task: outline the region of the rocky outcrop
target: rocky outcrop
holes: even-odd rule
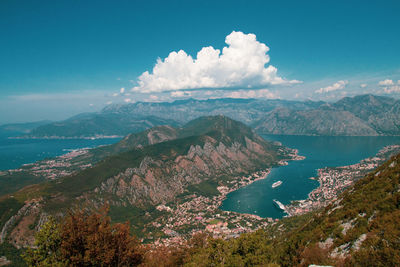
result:
[[[31,190],[35,190],[35,195],[43,195],[42,201],[27,200],[26,205],[13,217],[6,224],[3,229],[3,237],[14,236],[7,241],[18,246],[31,243],[34,229],[46,219],[47,214],[57,217],[63,217],[68,209],[75,207],[97,208],[108,202],[111,207],[127,207],[134,210],[141,210],[171,201],[194,185],[206,182],[210,182],[209,186],[217,188],[222,178],[227,180],[276,165],[282,160],[290,158],[289,150],[279,144],[267,142],[246,125],[223,116],[201,117],[179,128],[161,126],[150,129],[138,134],[129,135],[117,144],[92,150],[81,157],[96,158],[97,164],[84,170],[42,185],[34,185]],[[26,214],[25,210],[31,211]]]
[[[245,137],[246,143],[242,144],[238,142],[234,142],[229,146],[210,137],[208,137],[204,145],[192,145],[186,154],[176,156],[167,160],[162,160],[149,157],[145,157],[137,168],[128,168],[126,171],[108,179],[94,190],[98,193],[105,193],[114,195],[132,205],[141,205],[145,203],[154,205],[170,201],[177,195],[183,193],[185,189],[190,185],[199,183],[205,180],[223,175],[233,175],[254,170],[271,161],[272,157],[270,152],[265,150],[262,145]]]
[[[0,244],[7,240],[8,242],[12,244],[18,248],[24,247],[28,245],[32,245],[34,241],[34,235],[35,231],[34,226],[35,221],[40,215],[41,211],[41,207],[40,200],[33,200],[28,202],[14,215],[5,223],[1,231],[0,236]]]
[[[325,109],[301,111],[295,111],[287,109],[278,109],[268,113],[255,127],[258,132],[269,134],[305,135],[332,135],[355,136],[373,136],[378,135],[378,132],[367,123],[354,115],[348,111],[341,111],[329,109]]]
[[[378,134],[387,135],[400,135],[400,103],[398,100],[388,97],[380,97],[372,95],[362,95],[351,98],[347,97],[342,99],[333,105],[335,109],[342,110],[350,112],[371,126]]]

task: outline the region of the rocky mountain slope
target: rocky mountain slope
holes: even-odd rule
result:
[[[347,111],[336,110],[329,107],[328,107],[318,109],[301,111],[292,110],[283,108],[272,111],[268,113],[260,120],[254,124],[257,131],[261,133],[270,134],[303,135],[322,135],[333,136],[337,135],[352,136],[373,136],[378,135],[377,131],[364,121]]]
[[[52,182],[28,187],[0,200],[0,239],[20,247],[31,243],[33,233],[49,214],[62,217],[68,207],[88,208],[98,206],[107,201],[111,204],[111,215],[122,220],[130,220],[137,229],[138,225],[145,231],[151,231],[148,227],[155,217],[164,218],[172,200],[192,197],[191,205],[205,196],[191,192],[191,186],[198,186],[210,181],[216,186],[227,181],[236,175],[275,164],[286,156],[285,148],[264,141],[250,129],[242,124],[222,116],[204,117],[189,123],[182,128],[162,127],[127,137],[118,145],[135,147],[104,159],[94,167],[74,175]],[[195,248],[191,247],[184,260],[189,266],[204,266],[224,264],[238,266],[270,265],[275,266],[308,266],[312,264],[336,266],[396,266],[400,264],[399,228],[400,212],[400,155],[397,155],[358,181],[327,206],[314,212],[282,219],[278,222],[268,223],[264,229],[228,240],[212,239]]]
[[[150,216],[155,205],[166,203],[187,191],[189,186],[212,180],[216,188],[221,180],[231,179],[237,175],[248,173],[278,164],[280,160],[288,158],[288,150],[281,146],[264,140],[243,124],[223,116],[202,117],[191,122],[180,128],[164,127],[157,127],[139,134],[129,135],[117,144],[106,148],[111,155],[101,160],[94,166],[77,173],[54,180],[26,187],[10,196],[6,196],[0,199],[0,213],[2,232],[2,239],[17,245],[24,245],[31,242],[34,229],[48,214],[57,215],[65,214],[66,210],[76,205],[83,207],[95,207],[108,202],[111,206],[111,211],[129,206],[131,219],[137,217],[144,212],[144,217]],[[19,235],[9,235],[17,231]]]
[[[387,97],[368,95],[362,95],[354,97],[346,97],[333,104],[324,104],[315,109],[303,110],[299,110],[280,108],[267,113],[258,121],[252,124],[259,133],[272,134],[309,135],[333,135],[356,136],[400,135],[400,127],[399,123],[400,119],[400,101]]]
[[[371,95],[363,95],[352,98],[346,97],[332,105],[337,110],[341,110],[350,112],[371,126],[378,134],[389,135],[399,135],[400,131],[400,101],[387,97],[378,97]]]
[[[90,167],[102,160],[110,156],[127,151],[131,149],[178,138],[177,137],[177,129],[170,126],[157,126],[142,132],[128,135],[119,142],[115,144],[89,149],[74,150],[69,153],[53,158],[46,159],[33,163],[24,165],[17,169],[5,171],[0,171],[0,196],[14,192],[27,185],[41,182],[44,180],[50,180],[57,179],[61,177],[71,175]]]
[[[325,208],[304,215],[285,218],[274,224],[270,225],[263,230],[248,234],[242,234],[239,238],[227,240],[212,239],[199,248],[195,249],[185,260],[188,266],[306,266],[364,266],[400,266],[400,226],[398,222],[400,218],[400,153],[358,181]]]
[[[381,266],[396,266],[400,264],[400,246],[398,240],[400,232],[400,227],[397,222],[400,218],[399,200],[400,196],[400,155],[397,155],[364,178],[358,181],[353,187],[346,191],[334,202],[322,211],[316,213],[300,227],[301,231],[294,229],[287,234],[288,242],[286,250],[290,250],[293,245],[299,247],[303,255],[312,252],[321,252],[326,256],[326,260],[333,262],[344,262],[348,265],[355,266],[368,266],[372,265]],[[319,259],[317,263],[322,263],[323,259]]]
[[[36,128],[25,137],[47,138],[62,137],[91,137],[113,135],[126,135],[159,125],[182,125],[198,117],[212,115],[226,115],[253,127],[260,133],[267,134],[314,135],[346,135],[355,136],[400,135],[400,101],[389,97],[369,95],[362,95],[353,97],[346,97],[334,103],[306,101],[299,101],[247,99],[220,99],[200,100],[190,99],[171,102],[155,103],[142,102],[108,106],[98,113],[81,114],[65,121],[53,123]]]
[[[93,113],[81,114],[67,120],[53,123],[36,128],[24,137],[30,138],[91,137],[113,135],[120,135],[124,136],[131,133],[139,132],[151,127],[161,125],[170,125],[175,126],[182,125],[192,120],[202,116],[217,115],[224,115],[245,123],[249,125],[257,119],[267,112],[272,110],[277,107],[290,107],[300,110],[312,108],[318,106],[320,102],[307,102],[279,100],[233,99],[223,99],[201,100],[190,99],[171,102],[158,103],[142,102],[128,104],[112,105],[105,107],[100,113]]]

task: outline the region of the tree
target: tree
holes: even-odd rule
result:
[[[60,227],[51,216],[49,219],[42,227],[38,232],[35,237],[35,248],[29,248],[22,256],[26,262],[30,266],[65,266],[65,263],[62,258],[60,253],[61,239]]]
[[[30,248],[23,256],[29,266],[138,266],[143,260],[144,251],[138,240],[130,234],[130,228],[128,223],[123,224],[119,223],[111,225],[111,219],[107,215],[108,211],[108,207],[104,207],[97,212],[87,212],[80,210],[71,213],[67,216],[62,224],[57,224],[53,218],[46,222],[36,236],[35,244],[35,248]]]
[[[136,266],[142,262],[143,252],[141,247],[137,239],[130,235],[130,228],[128,223],[111,225],[111,219],[107,216],[108,208],[104,207],[98,212],[88,214],[83,211],[78,211],[69,215],[62,227],[62,234],[61,253],[64,259],[68,259],[68,263],[73,266]]]

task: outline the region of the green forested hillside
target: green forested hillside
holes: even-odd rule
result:
[[[131,134],[116,144],[93,149],[72,159],[72,161],[83,161],[91,166],[54,179],[47,179],[0,197],[0,227],[5,229],[3,233],[4,239],[23,247],[32,244],[33,231],[40,221],[48,215],[62,217],[67,215],[68,209],[85,207],[89,209],[95,208],[105,203],[110,203],[110,213],[114,221],[130,220],[137,234],[145,235],[151,238],[152,232],[146,233],[144,224],[150,224],[158,217],[162,218],[162,212],[156,209],[158,205],[172,202],[168,205],[177,205],[174,201],[198,194],[210,201],[215,194],[219,194],[217,187],[224,185],[241,175],[256,172],[278,164],[282,159],[289,159],[289,150],[280,145],[266,141],[253,132],[248,126],[223,116],[201,117],[180,128],[161,126],[150,129],[138,134]],[[8,204],[11,200],[20,205],[19,210],[13,208]],[[184,235],[194,227],[189,226],[181,229]],[[164,235],[163,231],[157,229],[158,235]],[[204,215],[202,227],[206,220]],[[152,225],[146,227],[155,229]]]
[[[400,192],[400,155],[398,155],[359,181],[351,188],[342,194],[340,198],[323,210],[301,216],[282,219],[280,222],[267,229],[253,233],[241,235],[238,239],[224,240],[210,239],[208,243],[194,252],[186,258],[188,266],[250,266],[259,265],[268,266],[268,264],[283,266],[307,266],[311,264],[342,266],[400,266],[400,260]]]
[[[210,238],[205,234],[196,234],[188,242],[178,245],[153,247],[130,242],[135,239],[127,236],[126,227],[117,224],[114,230],[109,226],[110,218],[98,213],[89,216],[83,211],[71,215],[58,226],[53,224],[51,233],[46,227],[38,236],[37,243],[39,249],[29,250],[25,256],[30,264],[46,261],[46,257],[54,263],[67,264],[70,260],[70,254],[74,254],[75,266],[98,266],[89,262],[99,262],[99,257],[106,257],[116,261],[132,259],[103,249],[110,243],[101,241],[93,243],[93,238],[100,233],[111,242],[121,242],[125,250],[133,251],[135,262],[130,266],[275,266],[308,266],[312,264],[335,266],[400,266],[400,226],[398,222],[400,218],[400,188],[399,184],[400,170],[400,154],[399,154],[359,181],[351,188],[345,192],[333,203],[323,210],[296,217],[286,218],[263,230],[241,235],[240,237],[227,240]],[[117,240],[112,231],[123,231],[127,238]],[[67,249],[74,245],[77,240],[81,240],[74,251]],[[76,225],[77,232],[73,234],[70,225]],[[45,245],[50,243],[57,244],[50,248]],[[84,252],[99,251],[96,254]],[[7,255],[12,255],[10,251]]]
[[[358,181],[324,209],[300,216],[289,217],[268,225],[263,229],[226,240],[202,236],[197,236],[183,244],[144,250],[142,266],[307,266],[311,264],[343,266],[400,266],[400,167],[400,153]],[[165,192],[172,193],[170,199],[178,196],[183,192],[179,186],[171,191],[177,180],[181,178],[188,179],[188,170],[193,170],[192,163],[187,162],[182,176],[166,175],[165,172],[177,169],[177,159],[195,152],[204,156],[203,160],[212,166],[202,147],[210,149],[210,154],[220,151],[218,155],[223,157],[221,150],[215,148],[216,140],[234,148],[240,144],[244,149],[249,141],[253,142],[246,151],[251,157],[252,164],[260,160],[258,165],[240,165],[246,162],[233,157],[224,172],[237,166],[251,169],[278,160],[280,156],[276,152],[278,148],[267,142],[258,140],[257,136],[246,126],[222,116],[198,119],[180,129],[157,129],[157,135],[163,133],[174,139],[135,148],[106,158],[93,167],[74,175],[58,180],[28,187],[8,197],[0,199],[1,226],[23,206],[31,210],[27,215],[29,226],[33,229],[42,212],[56,215],[73,204],[92,203],[97,206],[108,201],[111,205],[110,215],[114,220],[121,221],[129,220],[135,229],[135,222],[142,227],[144,218],[151,224],[153,210],[159,217],[164,214],[154,208],[154,194],[148,195],[140,193],[141,199],[138,205],[126,205],[124,201],[144,188],[158,192],[156,199],[161,199]],[[186,191],[190,193],[204,191],[211,192],[219,184],[205,175],[203,181],[192,180],[186,183]],[[152,176],[139,177],[140,173],[146,174],[149,170],[157,175],[157,184],[151,185],[154,181]],[[257,157],[259,150],[248,149],[255,147],[256,142],[264,150],[262,159]],[[136,191],[128,191],[129,183],[140,181],[142,186],[132,187]],[[132,143],[145,138],[141,136],[130,136]],[[201,171],[191,173],[191,179],[196,179]],[[25,220],[23,216],[14,224],[18,226]],[[24,228],[9,228],[9,231],[16,229],[13,233],[17,233]],[[145,160],[146,156],[157,160]],[[149,199],[144,207],[143,199]],[[7,247],[2,246],[1,250],[8,251]],[[214,182],[205,185],[204,181]],[[159,182],[166,182],[167,187]],[[128,136],[124,142],[130,141]],[[206,146],[206,142],[214,142]],[[234,150],[226,150],[230,154]]]

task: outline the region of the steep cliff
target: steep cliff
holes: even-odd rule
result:
[[[107,157],[102,156],[95,166],[69,176],[25,188],[14,194],[12,198],[18,200],[18,203],[35,203],[36,211],[28,214],[33,214],[38,218],[51,214],[55,216],[63,216],[68,209],[77,205],[89,208],[100,206],[107,202],[113,207],[130,207],[134,210],[140,210],[147,213],[154,209],[155,205],[166,203],[181,195],[188,187],[210,180],[218,186],[220,179],[231,179],[236,176],[267,168],[277,164],[280,160],[288,158],[289,150],[277,144],[267,142],[256,134],[248,127],[241,123],[222,116],[201,117],[180,128],[175,128],[167,126],[157,127],[138,134],[129,135],[115,145],[101,148],[92,153],[99,155],[101,151],[108,153]],[[22,246],[30,242],[28,237],[21,239],[18,235],[12,236],[8,235],[17,227],[22,234],[30,232],[21,230],[29,225],[22,226],[23,218],[14,219],[11,226],[8,217],[3,220],[7,225],[3,239],[8,239],[12,243]],[[17,213],[18,209],[13,213],[6,209],[3,213],[9,216]],[[30,224],[35,224],[35,219],[31,216]],[[3,203],[11,198],[3,198]]]
[[[367,123],[348,111],[336,110],[328,106],[328,107],[312,110],[300,111],[285,109],[276,109],[266,114],[265,117],[255,124],[257,125],[255,129],[259,132],[269,134],[305,135],[322,135],[333,136],[337,135],[352,136],[373,136],[378,135],[377,131]]]

